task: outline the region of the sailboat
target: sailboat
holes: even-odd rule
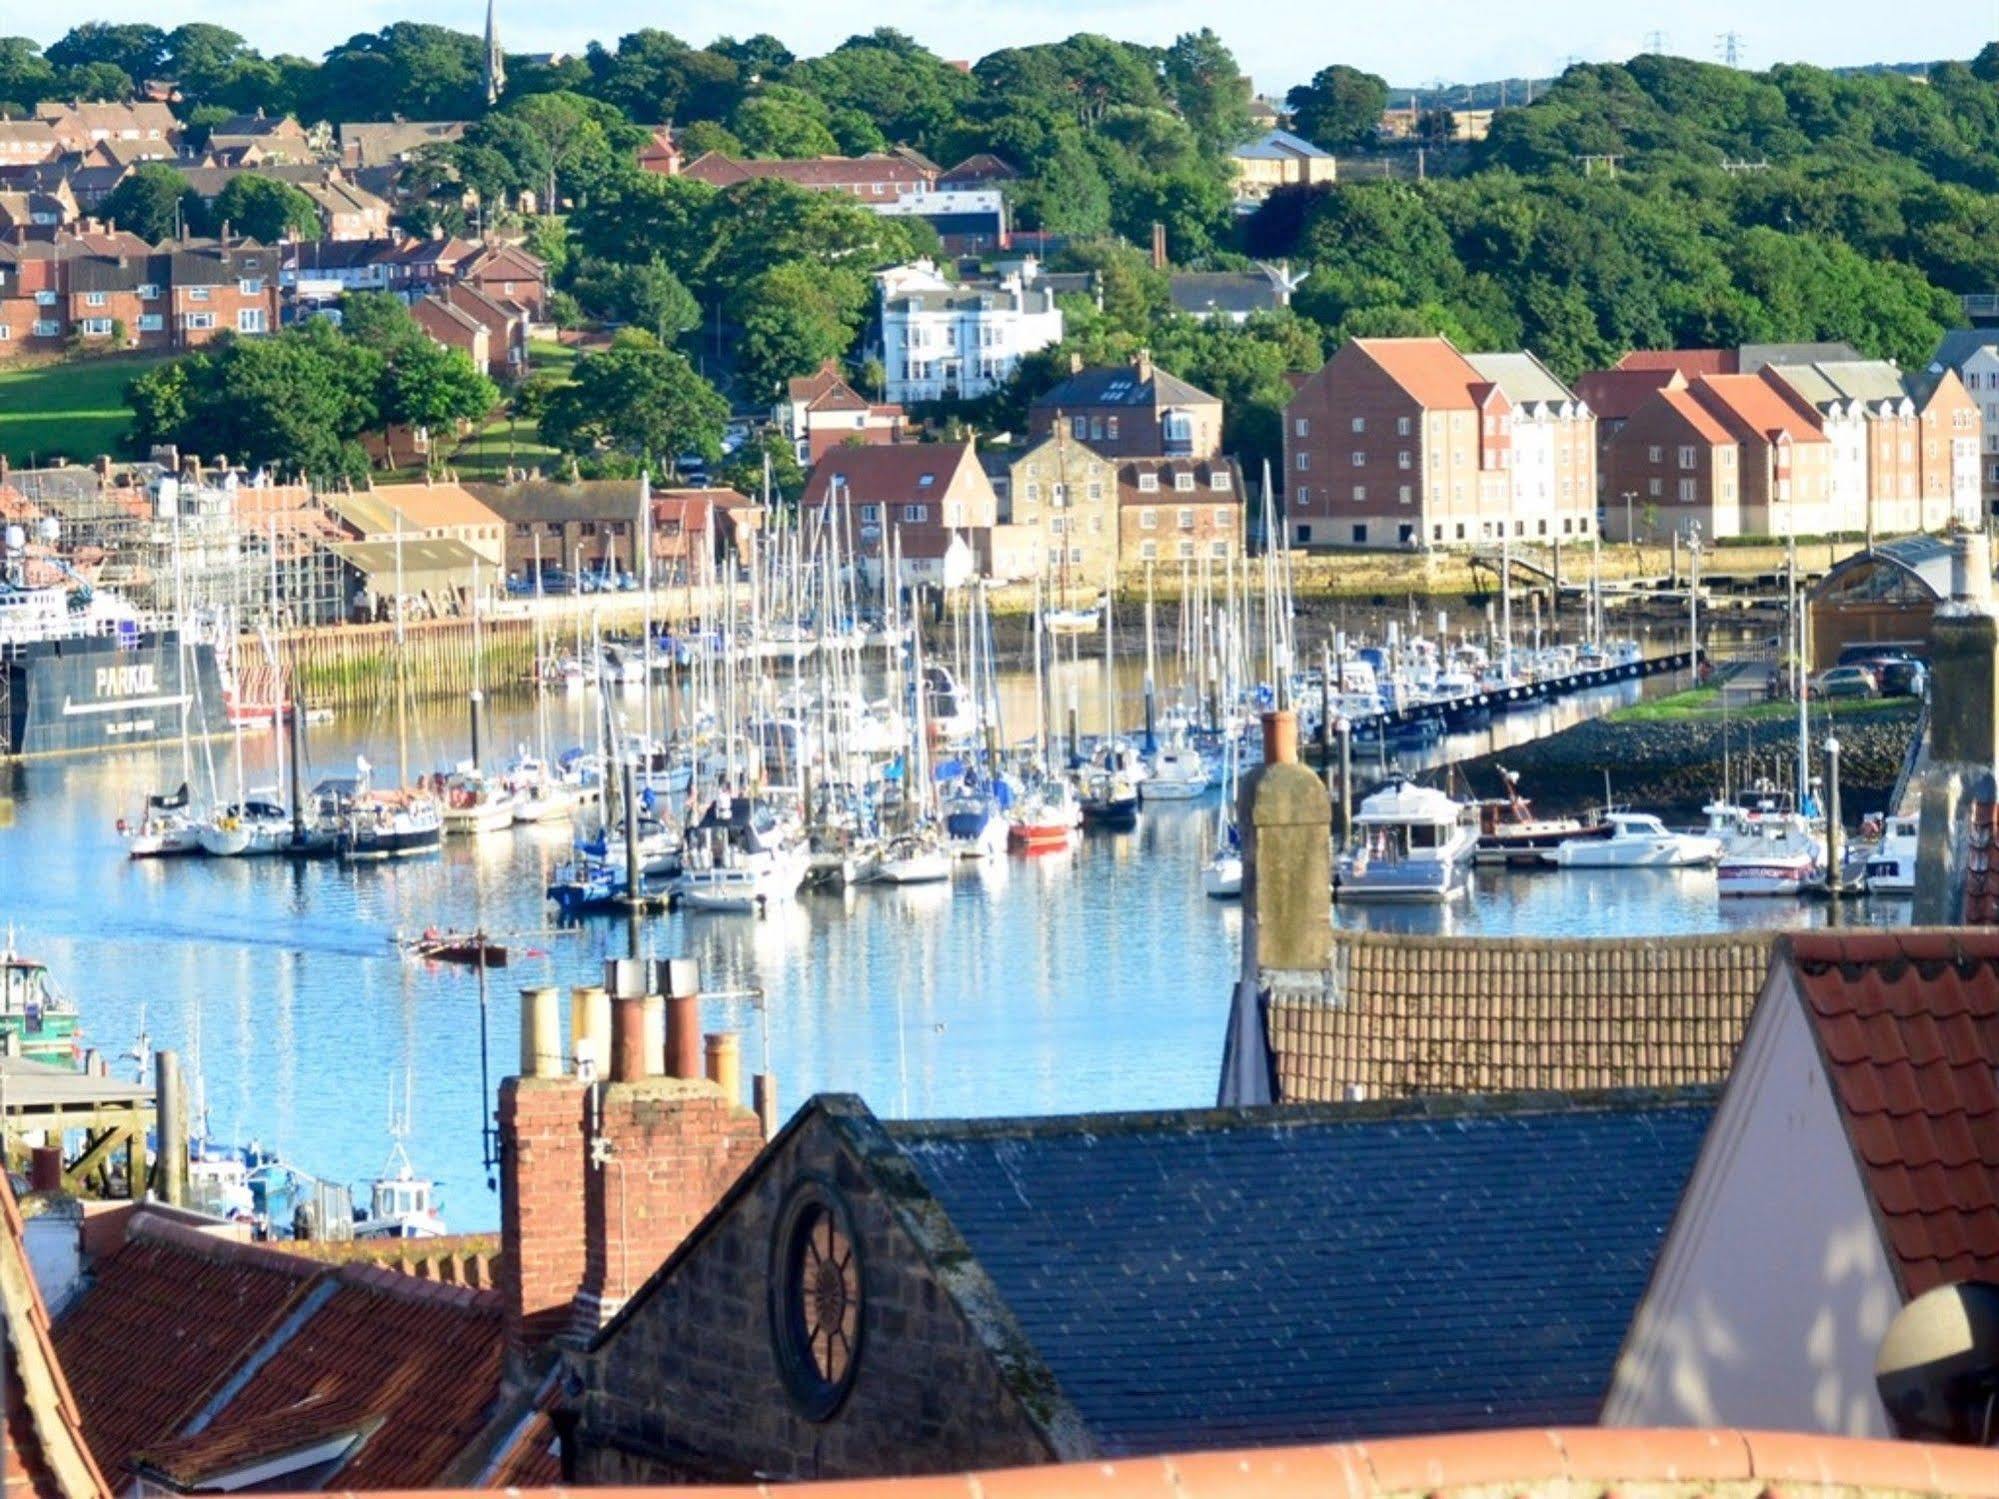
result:
[[[402,556],[402,516],[398,513],[396,539],[396,589],[392,656],[399,771],[397,788],[380,790],[373,785],[372,766],[365,756],[356,755],[356,775],[350,782],[328,782],[320,789],[332,813],[340,856],[347,861],[376,861],[429,854],[441,850],[443,826],[440,805],[427,788],[409,784],[407,727],[408,695]]]
[[[1105,644],[1103,670],[1105,734],[1088,761],[1081,767],[1079,775],[1084,822],[1106,831],[1130,831],[1136,828],[1140,809],[1140,785],[1146,774],[1140,753],[1119,735],[1114,666],[1114,615],[1107,614],[1104,636]]]
[[[1223,900],[1241,898],[1244,871],[1239,830],[1236,820],[1236,795],[1239,778],[1239,742],[1231,740],[1225,752],[1221,802],[1217,811],[1214,852],[1203,868],[1201,877],[1204,894],[1210,898]]]
[[[950,878],[952,855],[934,817],[936,789],[927,752],[927,731],[939,699],[934,685],[940,681],[951,683],[947,712],[977,718],[976,706],[967,710],[959,705],[955,684],[946,668],[924,666],[923,632],[919,623],[913,634],[914,669],[911,678],[911,738],[904,764],[903,792],[906,823],[904,829],[889,840],[881,855],[875,876],[881,882],[897,885],[936,883]]]

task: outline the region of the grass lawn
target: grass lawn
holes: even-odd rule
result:
[[[0,371],[0,449],[14,465],[44,462],[55,454],[81,463],[118,449],[131,420],[122,395],[128,381],[163,362],[164,355],[125,355],[76,359]]]
[[[1614,711],[1608,718],[1617,723],[1719,722],[1723,716],[1718,687],[1706,687],[1684,691]],[[1810,706],[1815,721],[1827,713],[1836,718],[1859,718],[1905,710],[1913,700],[1906,698],[1814,700]],[[1755,722],[1769,720],[1794,720],[1797,712],[1795,700],[1779,700],[1728,709],[1727,718],[1733,722]]]
[[[533,422],[512,423],[503,415],[474,432],[452,450],[445,463],[462,479],[498,483],[504,481],[510,457],[515,468],[540,468],[545,475],[552,474],[559,457],[555,450],[541,443]]]

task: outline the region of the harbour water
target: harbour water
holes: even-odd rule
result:
[[[0,780],[16,816],[0,833],[0,915],[79,1003],[88,1040],[128,1072],[137,1038],[180,1050],[216,1135],[274,1146],[304,1169],[343,1182],[372,1177],[388,1154],[390,1094],[411,1083],[411,1154],[441,1184],[445,1217],[456,1231],[494,1228],[499,1204],[481,1161],[480,1014],[474,974],[405,960],[390,939],[432,925],[513,933],[514,963],[490,983],[491,1083],[513,1068],[519,986],[596,982],[604,957],[625,952],[626,923],[613,917],[555,935],[542,894],[548,872],[568,853],[567,827],[527,828],[448,843],[441,857],[383,867],[261,859],[128,862],[114,825],[181,774],[177,750],[13,765]],[[983,1115],[1200,1105],[1212,1100],[1240,930],[1239,909],[1203,898],[1197,876],[1214,837],[1216,793],[1196,803],[1148,806],[1136,834],[1086,837],[1073,852],[962,868],[949,885],[812,893],[764,918],[680,913],[646,918],[640,932],[648,953],[698,959],[705,989],[737,995],[705,1002],[704,1029],[740,1029],[746,1070],[774,1070],[785,1113],[814,1090],[857,1092],[885,1116]],[[1339,908],[1339,922],[1410,931],[1562,936],[1659,934],[1824,921],[1824,906],[1717,900],[1710,872],[1564,875],[1480,871],[1470,895],[1448,907]],[[394,754],[388,725],[358,715],[312,730],[315,774],[346,774],[360,749],[380,763]],[[1487,752],[1604,706],[1573,701],[1516,715],[1447,747],[1455,755]],[[464,750],[462,709],[424,713],[411,734],[414,763],[442,766]],[[506,753],[535,734],[532,702],[513,696],[489,707],[490,742]],[[246,782],[273,780],[271,736],[246,737]],[[1006,683],[1010,736],[1032,722],[1032,684]],[[1084,728],[1094,729],[1098,669],[1084,665],[1074,680]],[[581,696],[555,706],[557,746],[580,741]],[[212,751],[225,788],[233,787],[233,752],[223,740]],[[1127,722],[1137,720],[1136,678],[1124,673]]]

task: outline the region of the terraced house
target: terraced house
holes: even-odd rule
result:
[[[1240,555],[1243,543],[1244,497],[1240,472],[1232,461],[1221,457],[1196,458],[1126,458],[1117,465],[1120,561],[1127,566],[1174,565],[1222,561]]]
[[[148,250],[141,241],[112,237],[46,246],[47,253],[18,254],[0,264],[0,360],[31,353],[54,353],[75,341],[109,347],[175,352],[203,345],[224,332],[259,336],[278,327],[278,251],[249,240],[178,241]]]

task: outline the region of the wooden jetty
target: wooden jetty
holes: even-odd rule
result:
[[[147,1182],[146,1139],[157,1118],[156,1094],[149,1086],[13,1056],[0,1057],[0,1126],[8,1168],[25,1170],[37,1145],[59,1146],[71,1133],[81,1133],[81,1146],[71,1155],[66,1147],[60,1173],[63,1190],[78,1195],[109,1196],[113,1159],[123,1151],[126,1194],[135,1199],[144,1195]]]

